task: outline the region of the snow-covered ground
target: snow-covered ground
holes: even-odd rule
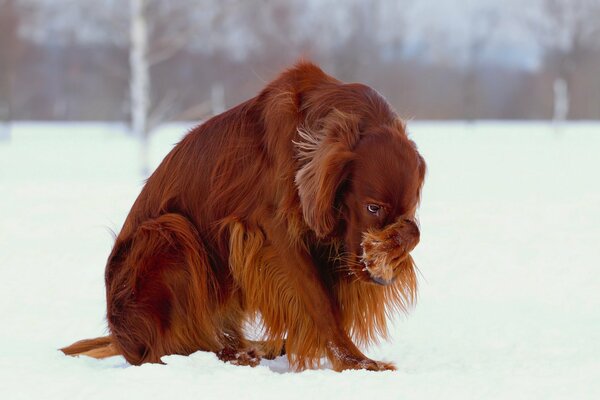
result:
[[[394,398],[521,399],[600,399],[600,124],[571,124],[558,134],[542,123],[412,123],[408,127],[430,166],[420,211],[422,242],[413,253],[421,272],[419,301],[413,312],[395,322],[391,341],[367,350],[371,357],[396,362],[398,371],[377,373],[361,371],[333,372],[329,369],[292,373],[283,357],[254,368],[225,365],[212,354],[199,352],[187,357],[165,356],[166,365],[128,366],[120,356],[105,360],[67,358],[55,349],[79,339],[105,334],[103,268],[112,240],[110,229],[117,231],[143,183],[138,175],[138,150],[134,140],[123,135],[123,126],[99,124],[16,124],[11,143],[0,142],[0,399],[94,399],[177,398],[384,399]],[[152,144],[152,161],[156,164],[185,131],[185,126],[171,126],[157,133]]]

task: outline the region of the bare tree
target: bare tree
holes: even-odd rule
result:
[[[141,171],[144,177],[149,174],[149,160],[148,151],[150,134],[158,126],[176,116],[181,111],[178,102],[178,94],[174,89],[159,97],[153,95],[152,84],[152,67],[168,60],[190,45],[192,40],[202,31],[210,28],[222,20],[238,4],[238,0],[216,2],[205,0],[200,3],[189,0],[180,0],[165,2],[154,0],[130,0],[130,101],[132,133],[141,140]],[[213,88],[212,99],[220,104],[213,105],[212,110],[220,110],[224,108],[224,99],[223,86],[217,81]],[[209,8],[211,12],[198,16],[198,8],[202,11]],[[187,111],[198,106],[189,107]]]
[[[157,102],[152,103],[151,78],[151,67],[172,57],[185,46],[193,33],[189,19],[186,12],[191,5],[186,1],[168,2],[162,2],[147,0],[130,0],[130,101],[131,127],[133,135],[140,140],[141,174],[148,177],[150,171],[149,162],[149,139],[151,131],[174,114],[176,98],[169,93]]]
[[[333,59],[332,72],[344,79],[354,80],[361,76],[368,79],[368,74],[374,70],[373,63],[386,61],[395,62],[402,58],[405,35],[409,25],[408,15],[411,11],[412,3],[407,0],[386,1],[382,0],[365,1],[356,0],[345,2],[334,2],[330,7],[338,9],[336,12],[345,14],[340,19],[346,30],[339,31],[339,26],[331,26],[330,13],[318,14],[321,20],[320,32],[321,36],[333,37],[324,51],[331,54]]]
[[[13,81],[16,68],[20,45],[18,33],[20,17],[17,8],[15,0],[0,0],[0,25],[2,28],[2,34],[0,34],[0,140],[10,140],[10,125],[13,118]]]
[[[141,147],[141,172],[143,176],[148,176],[149,172],[148,147],[149,134],[148,125],[148,114],[150,98],[150,76],[147,46],[148,39],[147,26],[147,0],[130,0],[131,9],[130,50],[130,71],[131,69],[130,81],[131,124],[133,135],[140,139]]]
[[[545,66],[553,78],[552,82],[554,96],[553,119],[558,122],[571,116],[573,94],[572,89],[577,72],[592,53],[600,48],[600,0],[541,0],[539,13],[525,21],[529,25],[543,52]]]

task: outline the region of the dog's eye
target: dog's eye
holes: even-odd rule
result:
[[[378,215],[381,208],[379,205],[373,204],[368,204],[367,207],[367,209],[371,214]]]

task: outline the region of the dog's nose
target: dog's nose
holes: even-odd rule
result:
[[[406,229],[408,233],[413,235],[414,236],[419,237],[420,235],[420,231],[418,226],[414,219],[403,219],[404,224]]]
[[[398,244],[404,247],[407,252],[410,252],[419,243],[420,239],[420,231],[418,226],[415,220],[406,218],[401,220],[400,226],[398,230],[397,239]]]

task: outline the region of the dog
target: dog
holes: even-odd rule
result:
[[[107,261],[105,276],[109,336],[81,341],[60,350],[69,355],[86,355],[99,358],[120,354],[131,364],[160,363],[162,356],[172,354],[188,355],[199,350],[213,352],[222,360],[241,365],[257,365],[261,358],[273,358],[286,353],[292,369],[318,368],[326,357],[335,371],[350,369],[393,370],[393,363],[368,359],[356,345],[367,345],[387,336],[386,320],[400,310],[406,312],[415,300],[417,282],[414,263],[410,253],[419,242],[420,230],[415,216],[426,171],[425,161],[405,132],[405,125],[380,94],[366,85],[340,82],[310,62],[300,62],[271,82],[255,97],[207,121],[190,131],[170,152],[147,181],[125,221]],[[263,341],[249,341],[244,334],[248,321],[260,321]]]

